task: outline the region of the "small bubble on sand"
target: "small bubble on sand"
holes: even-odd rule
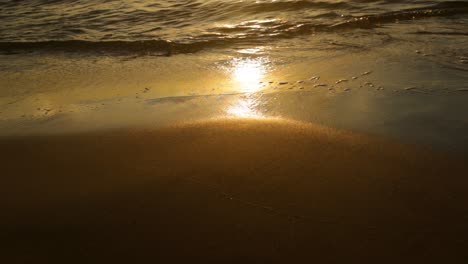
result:
[[[349,88],[345,88],[344,91],[348,92],[348,91],[352,90]]]
[[[468,88],[459,88],[461,89],[457,89],[457,91],[464,92],[468,92]]]
[[[358,79],[358,77],[354,77],[356,76],[352,77],[352,80],[354,80]]]
[[[420,54],[422,52],[420,50],[416,50],[415,53]]]
[[[414,86],[412,86],[404,88],[404,90],[413,90],[418,88]]]
[[[362,76],[371,74],[373,72],[371,71],[367,71],[363,73],[362,72]]]
[[[341,79],[337,81],[334,83],[339,84],[343,82],[347,82],[349,80],[345,79]]]
[[[302,80],[299,81],[296,82],[300,84],[304,83],[304,81]]]
[[[278,83],[280,84],[278,85],[285,85],[289,83],[286,81],[282,81]]]
[[[270,84],[274,83],[274,81],[269,81]]]
[[[372,86],[374,85],[370,82],[365,82],[364,85],[368,86]]]
[[[314,85],[314,87],[323,87],[327,86],[327,84],[322,83]]]
[[[316,81],[320,79],[320,76],[313,76],[308,80],[312,80]]]
[[[305,88],[303,87],[299,87],[299,89],[303,90]]]

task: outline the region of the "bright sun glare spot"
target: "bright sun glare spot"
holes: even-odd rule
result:
[[[237,59],[233,60],[232,77],[238,87],[239,91],[249,92],[253,92],[258,91],[262,87],[262,83],[261,83],[265,76],[266,72],[266,59],[262,58],[258,58],[254,59]]]
[[[265,84],[264,83],[265,76],[267,72],[268,58],[241,58],[233,59],[230,64],[229,72],[236,88],[240,92],[246,92],[247,94],[243,95],[235,102],[227,107],[226,112],[228,115],[242,118],[261,118],[262,116],[258,108],[259,102],[258,95],[260,91]],[[261,50],[259,49],[248,49],[246,53],[253,54]]]

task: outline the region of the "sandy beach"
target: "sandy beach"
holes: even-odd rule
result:
[[[0,0],[0,264],[175,263],[438,263],[468,263],[468,0],[348,1],[324,0],[78,0]]]
[[[433,153],[429,150],[402,145],[385,140],[310,124],[276,119],[220,119],[153,129],[125,129],[74,134],[10,137],[0,139],[3,181],[0,186],[2,215],[0,220],[2,263],[219,263],[358,263],[461,263],[467,259],[468,216],[466,164],[461,160]]]

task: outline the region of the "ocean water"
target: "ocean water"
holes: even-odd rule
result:
[[[181,53],[190,53],[218,48],[231,48],[241,45],[264,45],[279,40],[299,38],[315,34],[348,34],[353,37],[352,31],[368,30],[367,34],[376,34],[372,30],[386,27],[390,24],[415,22],[421,26],[413,30],[413,34],[457,36],[466,36],[466,15],[468,11],[468,2],[462,1],[333,1],[291,0],[230,0],[142,1],[138,0],[114,1],[70,1],[39,1],[35,0],[15,1],[0,1],[0,43],[0,52],[5,53],[42,51],[53,52],[61,51],[72,52],[97,52],[107,54],[129,53],[170,55]],[[427,26],[427,20],[435,22]]]
[[[0,0],[0,122],[1,134],[58,132],[141,125],[162,125],[174,122],[229,116],[245,118],[285,118],[319,123],[345,129],[391,137],[399,140],[465,152],[468,144],[468,1],[388,1],[354,0],[350,1],[316,0],[167,0],[161,1],[127,0],[55,0]]]

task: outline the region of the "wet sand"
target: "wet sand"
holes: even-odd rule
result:
[[[216,120],[156,129],[131,129],[75,134],[11,137],[0,139],[2,168],[0,233],[2,238],[0,259],[1,263],[215,263],[350,263],[461,263],[468,258],[468,184],[466,162],[421,149],[370,137],[313,125],[279,120]]]

